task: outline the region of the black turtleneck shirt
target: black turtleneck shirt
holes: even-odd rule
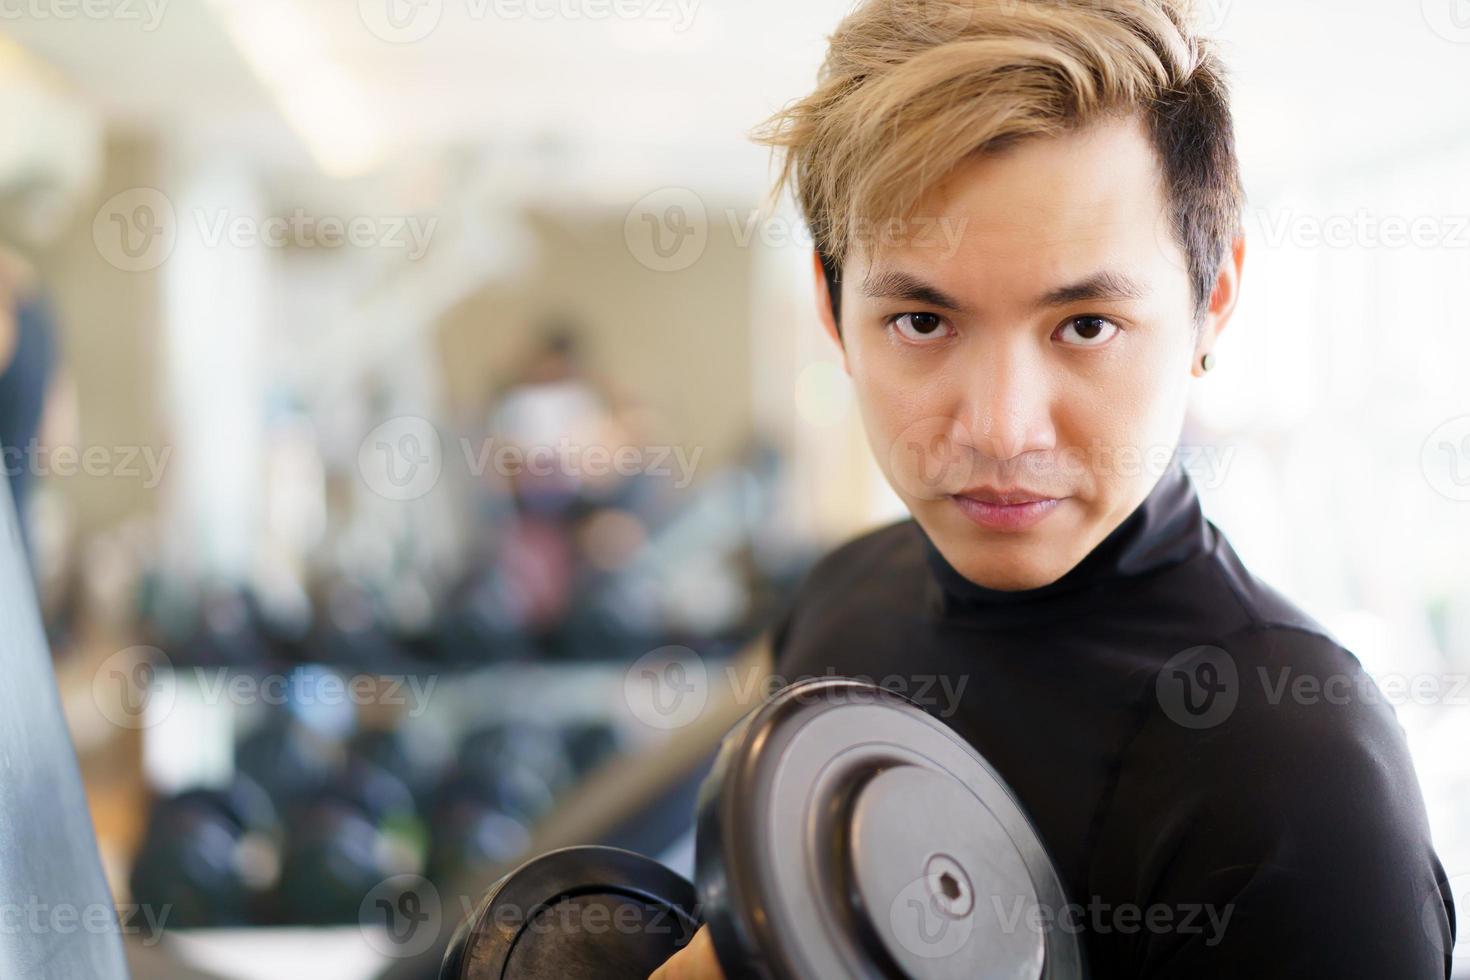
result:
[[[1045,920],[1080,934],[1093,979],[1282,977],[1423,980],[1448,977],[1455,926],[1453,899],[1432,845],[1421,792],[1391,703],[1328,631],[1247,570],[1222,534],[1203,517],[1193,484],[1176,459],[1142,504],[1072,570],[1047,587],[1015,592],[985,589],[959,576],[913,521],[900,522],[845,544],[816,565],[774,636],[777,676],[788,681],[833,674],[865,678],[906,693],[965,737],[1006,779],[1045,841],[1069,895],[1066,909],[1040,911]]]

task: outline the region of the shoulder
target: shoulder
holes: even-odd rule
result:
[[[1329,630],[1276,588],[1250,570],[1236,552],[1225,534],[1211,523],[1209,527],[1213,543],[1208,561],[1200,564],[1211,578],[1201,586],[1211,594],[1227,594],[1238,608],[1241,623],[1262,631],[1294,629],[1330,638]]]
[[[1149,901],[1213,903],[1236,911],[1237,927],[1214,950],[1191,950],[1182,940],[1160,938],[1150,943],[1148,958],[1201,968],[1194,975],[1216,975],[1221,963],[1261,964],[1288,948],[1299,961],[1291,974],[1341,977],[1366,975],[1441,976],[1454,921],[1440,891],[1445,872],[1434,851],[1424,801],[1392,697],[1373,680],[1351,652],[1323,633],[1294,627],[1253,626],[1220,638],[1165,666],[1143,711],[1139,732],[1124,752],[1110,805],[1101,817],[1094,854],[1100,874],[1139,890]]]
[[[1391,696],[1375,682],[1355,655],[1320,628],[1271,622],[1253,624],[1176,654],[1159,669],[1149,694],[1148,717],[1141,733],[1142,741],[1172,746],[1196,759],[1220,755],[1242,762],[1259,773],[1279,769],[1312,782],[1363,775],[1345,763],[1381,759],[1384,752],[1403,753],[1405,741]]]
[[[902,605],[909,608],[924,582],[925,560],[921,532],[911,518],[867,532],[840,545],[819,559],[799,584],[774,632],[773,645],[778,660],[793,632],[838,618],[848,620],[854,615]]]
[[[1148,824],[1155,818],[1228,828],[1229,847],[1241,857],[1292,854],[1303,862],[1360,860],[1392,853],[1419,853],[1429,840],[1427,820],[1405,733],[1398,720],[1393,693],[1379,686],[1353,654],[1325,633],[1293,626],[1256,625],[1179,654],[1161,668],[1145,700],[1139,732],[1124,752],[1115,814]]]

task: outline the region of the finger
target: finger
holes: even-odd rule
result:
[[[708,927],[701,927],[689,944],[650,976],[649,980],[725,980],[715,955]]]

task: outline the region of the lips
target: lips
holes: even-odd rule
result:
[[[952,497],[959,510],[973,523],[988,530],[1004,532],[1019,532],[1035,527],[1056,511],[1065,498],[1053,498],[1022,490],[998,490],[994,488],[978,488]]]
[[[1018,504],[988,504],[975,498],[956,494],[953,499],[962,514],[980,526],[990,530],[1028,530],[1049,518],[1062,503],[1056,498],[1046,498]]]
[[[954,496],[968,498],[980,503],[1003,506],[1013,506],[1048,501],[1056,498],[1048,494],[1035,492],[1021,488],[1000,489],[988,486],[983,486],[958,492]]]

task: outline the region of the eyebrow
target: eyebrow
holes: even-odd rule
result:
[[[1137,299],[1147,296],[1147,290],[1138,282],[1125,275],[1108,271],[1101,271],[1075,283],[1063,286],[1048,292],[1035,303],[1035,309],[1042,309],[1092,301],[1111,301]]]
[[[1081,280],[1053,289],[1038,299],[1032,306],[1037,310],[1089,301],[1112,301],[1144,298],[1148,291],[1139,283],[1124,274],[1108,271],[1101,271]],[[956,312],[965,310],[964,304],[935,286],[911,274],[896,270],[871,272],[863,281],[861,291],[865,297],[875,299],[896,299],[922,303]]]
[[[861,290],[865,297],[873,299],[898,299],[917,302],[958,312],[964,309],[963,304],[938,288],[910,274],[895,270],[887,270],[869,274],[862,283]]]

